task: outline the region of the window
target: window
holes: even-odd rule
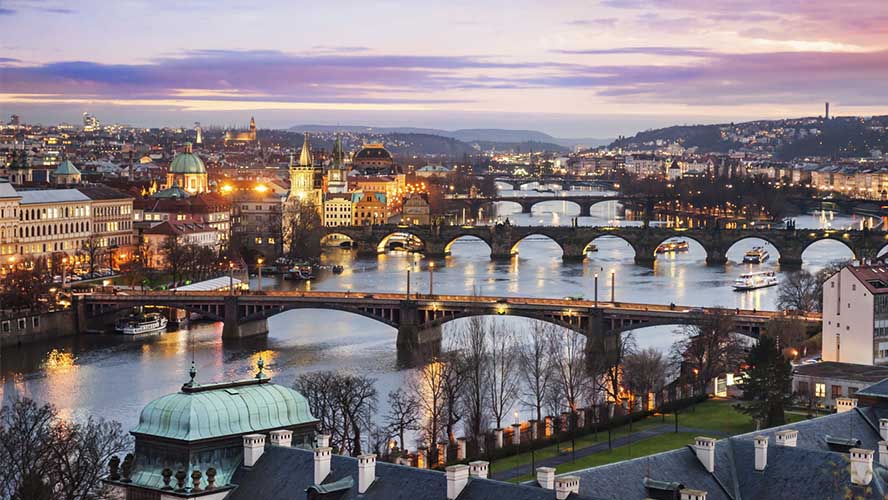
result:
[[[5,333],[9,333],[11,329],[10,326],[10,321],[3,321],[0,325],[0,332]]]
[[[40,323],[39,319],[40,318],[36,316],[32,318],[32,325],[34,329],[39,328]]]
[[[256,237],[255,239],[255,243],[258,244],[262,244],[263,240],[261,237]]]
[[[803,395],[807,394],[809,390],[809,385],[807,381],[799,381],[797,387],[798,392]]]
[[[19,330],[24,330],[26,327],[26,322],[25,318],[19,318],[17,321],[17,325]]]
[[[267,239],[267,243],[271,245],[275,244],[275,238],[271,237],[270,237],[268,238]]]
[[[815,386],[815,397],[821,398],[825,397],[825,384],[821,383],[816,383]]]
[[[831,388],[831,397],[834,399],[842,396],[842,387],[838,385],[832,385]]]

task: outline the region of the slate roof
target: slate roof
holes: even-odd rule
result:
[[[676,450],[570,473],[580,478],[580,494],[596,495],[602,499],[643,499],[651,496],[644,486],[644,478],[682,483],[683,487],[707,491],[707,500],[760,500],[796,498],[825,500],[845,498],[851,492],[855,498],[884,498],[888,490],[888,470],[878,465],[878,457],[874,461],[874,478],[869,488],[853,486],[850,481],[848,455],[831,450],[825,439],[827,435],[842,438],[852,436],[861,441],[860,448],[878,450],[878,418],[887,416],[888,410],[866,407],[716,441],[715,471],[711,474],[701,465],[691,445]],[[767,467],[762,472],[754,471],[754,438],[755,434],[769,436]],[[776,446],[776,432],[794,428],[799,432],[796,448]]]
[[[232,483],[239,485],[226,500],[290,500],[304,497],[306,489],[314,483],[314,458],[312,450],[267,446],[260,460],[249,469],[241,467],[232,478]],[[360,498],[370,500],[378,499],[391,500],[446,500],[446,476],[442,472],[399,465],[377,461],[375,468],[376,478],[370,488],[362,495],[358,496],[357,459],[333,454],[331,462],[331,472],[324,484],[336,482],[348,477],[354,478],[352,487],[339,498],[346,499]],[[518,485],[487,479],[469,478],[468,483],[459,496],[459,500],[552,500],[556,497],[553,491],[527,485]],[[570,495],[571,500],[594,499],[588,496]]]
[[[0,185],[0,198],[20,198],[21,196],[12,186],[12,185],[6,182],[2,182]]]
[[[869,396],[883,398],[888,398],[888,378],[862,389],[857,392],[857,395]]]
[[[119,190],[102,185],[92,185],[88,186],[77,187],[78,190],[92,200],[120,200],[131,199],[134,197],[129,194],[119,191]]]
[[[76,189],[48,189],[44,190],[23,190],[18,192],[22,199],[20,200],[21,205],[44,203],[71,202],[78,201],[91,201],[88,197]]]

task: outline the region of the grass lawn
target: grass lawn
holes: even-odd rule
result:
[[[644,456],[671,450],[693,443],[695,435],[691,433],[668,433],[640,441],[629,446],[618,447],[608,451],[604,451],[580,458],[575,461],[559,465],[556,470],[560,474]],[[521,482],[534,479],[534,474],[525,474],[511,482]],[[530,469],[529,457],[528,461],[521,464],[526,470]]]
[[[730,435],[752,432],[755,428],[752,418],[735,410],[733,406],[737,401],[731,400],[712,399],[679,412],[679,426],[707,429]],[[636,457],[676,448],[684,444],[690,443],[691,433],[669,433],[643,440],[631,446],[632,457]],[[577,461],[581,465],[568,470],[584,468],[629,458],[629,446],[624,446],[609,452],[598,453]],[[491,473],[512,469],[518,466],[526,467],[531,461],[530,452],[497,460],[491,466]],[[658,427],[665,425],[670,426],[674,425],[674,414],[666,414],[665,417],[658,415],[633,423],[632,432]],[[554,445],[535,451],[536,461],[570,452],[571,441],[561,443],[560,450]],[[576,440],[577,450],[598,443],[607,442],[607,432],[599,432],[597,440],[592,433]],[[787,422],[795,422],[806,419],[804,414],[787,412]],[[613,437],[624,436],[630,434],[628,424],[613,431]],[[596,460],[608,460],[602,462]]]

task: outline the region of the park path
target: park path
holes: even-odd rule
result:
[[[557,467],[581,458],[608,450],[608,442],[604,441],[577,449],[574,453],[564,452],[556,456],[535,461],[535,467]],[[652,428],[617,437],[612,440],[612,447],[616,448],[675,431],[674,425],[664,424]],[[526,474],[533,474],[532,465],[529,459],[526,464],[522,464],[517,467],[492,474],[492,478],[503,481],[509,481]],[[720,431],[678,425],[679,432],[716,437],[726,437],[730,434]]]

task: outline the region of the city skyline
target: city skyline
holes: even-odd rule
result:
[[[488,127],[537,129],[559,137],[609,137],[670,124],[724,122],[821,115],[824,101],[832,102],[834,115],[888,114],[887,91],[879,84],[888,74],[885,24],[888,6],[875,1],[858,0],[840,5],[824,2],[721,0],[701,5],[688,1],[651,0],[539,3],[473,5],[468,3],[392,2],[370,5],[347,1],[331,5],[245,4],[230,2],[191,2],[183,7],[173,2],[78,3],[14,1],[0,3],[0,24],[7,35],[0,64],[0,106],[5,114],[19,113],[33,123],[74,122],[86,110],[105,120],[143,126],[187,126],[195,121],[217,125],[244,124],[252,113],[263,127],[283,128],[303,123],[430,127],[447,129]]]

